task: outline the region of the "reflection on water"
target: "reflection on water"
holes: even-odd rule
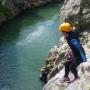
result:
[[[44,26],[38,26],[37,29],[38,30],[31,33],[30,33],[25,37],[27,38],[25,38],[19,42],[17,42],[17,45],[26,45],[31,43],[37,39],[38,37],[39,39],[43,32],[44,33],[43,29],[44,31]]]

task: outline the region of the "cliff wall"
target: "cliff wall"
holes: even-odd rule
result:
[[[61,23],[64,22],[69,22],[73,25],[77,25],[75,26],[79,29],[77,30],[83,31],[82,34],[85,37],[80,37],[81,42],[85,50],[88,63],[87,61],[86,65],[87,63],[87,67],[86,68],[84,63],[84,68],[80,67],[78,67],[78,71],[80,78],[81,79],[77,80],[74,82],[70,84],[64,83],[60,83],[60,76],[61,78],[64,74],[64,69],[62,69],[63,67],[61,63],[63,59],[64,61],[64,57],[67,47],[68,47],[66,41],[64,41],[63,36],[60,40],[60,45],[58,47],[56,46],[50,50],[50,57],[47,59],[50,65],[48,66],[52,65],[53,67],[51,68],[51,72],[48,76],[48,80],[49,80],[47,84],[44,86],[43,90],[90,90],[90,0],[65,0],[63,5],[60,11],[60,17]],[[68,76],[72,79],[73,78],[72,74],[71,74]],[[58,74],[55,73],[57,73],[56,70],[58,70]]]
[[[16,16],[20,13],[27,9],[31,9],[31,8],[46,4],[51,2],[55,2],[60,0],[0,0],[0,24],[1,24],[7,20],[12,18]],[[63,0],[61,0],[61,1],[62,1]]]
[[[65,0],[64,4],[61,9],[60,16],[61,21],[63,22],[64,21],[68,21],[72,23],[73,24],[75,24],[75,22],[78,22],[80,30],[81,29],[89,29],[90,27],[90,0]]]

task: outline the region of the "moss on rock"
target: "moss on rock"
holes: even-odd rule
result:
[[[0,12],[2,12],[6,17],[10,17],[13,16],[12,12],[0,3]]]

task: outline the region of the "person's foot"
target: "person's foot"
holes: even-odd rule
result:
[[[78,77],[72,80],[71,83],[75,81],[80,79],[79,75]]]
[[[67,77],[63,77],[60,79],[60,83],[69,82],[70,82],[70,79]]]

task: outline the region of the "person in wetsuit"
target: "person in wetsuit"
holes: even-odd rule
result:
[[[79,39],[78,38],[78,32],[75,31],[74,32],[70,23],[64,23],[60,25],[59,30],[64,34],[64,38],[65,38],[68,44],[74,55],[76,59],[75,58],[76,64],[71,68],[74,68],[73,70],[75,71],[73,71],[75,75],[75,79],[79,78],[78,77],[78,73],[76,69],[75,68],[78,68],[76,67],[82,63],[87,61],[86,58],[85,52],[81,44],[80,43]],[[68,64],[66,64],[65,73],[63,80],[64,81],[68,81],[69,80],[68,75],[68,73],[70,69],[68,68]]]

